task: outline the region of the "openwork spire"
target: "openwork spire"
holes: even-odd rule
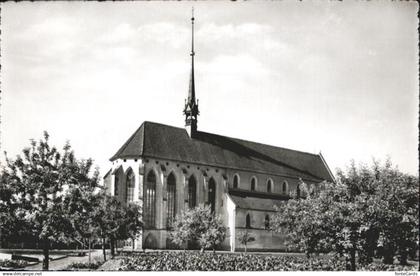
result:
[[[197,117],[199,114],[198,103],[198,99],[196,102],[195,91],[194,66],[194,58],[195,54],[194,47],[194,9],[192,9],[191,26],[192,34],[191,39],[192,37],[191,46],[191,69],[189,86],[188,97],[185,102],[184,112],[185,116],[185,125],[190,136],[192,136],[196,132],[197,128]]]

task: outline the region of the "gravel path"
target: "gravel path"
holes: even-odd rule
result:
[[[86,256],[81,257],[75,256],[70,256],[63,259],[56,260],[50,261],[49,266],[49,270],[52,271],[63,270],[67,268],[71,263],[76,262],[88,262],[89,258],[87,254]],[[26,267],[25,270],[38,271],[42,271],[42,262],[39,263],[35,265]],[[92,251],[91,256],[92,261],[94,261],[96,257],[97,258],[103,258],[102,251],[103,250],[94,250],[96,251]]]

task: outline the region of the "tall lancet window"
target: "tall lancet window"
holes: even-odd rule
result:
[[[269,194],[272,190],[272,180],[270,179],[268,179],[267,184],[267,191]]]
[[[171,227],[176,215],[176,181],[175,177],[172,172],[168,177],[167,180],[167,227],[169,228]]]
[[[127,186],[126,195],[126,202],[130,202],[134,200],[134,195],[135,179],[133,171],[130,169],[127,174],[126,181],[126,188]]]
[[[233,188],[237,189],[239,186],[239,176],[236,174],[235,173],[233,180]]]
[[[118,196],[119,179],[119,178],[118,174],[115,174],[114,183],[114,196]]]
[[[256,189],[256,181],[257,183],[256,177],[252,177],[251,182],[251,191],[255,191]]]
[[[246,217],[246,226],[244,226],[248,229],[251,228],[251,221],[250,214],[247,214]]]
[[[282,186],[282,190],[283,194],[286,194],[287,193],[288,185],[287,181],[284,181]]]
[[[189,208],[193,208],[196,207],[196,181],[193,175],[189,178],[188,185],[188,202]]]
[[[156,177],[155,173],[151,170],[147,175],[145,188],[144,191],[144,219],[145,227],[150,229],[151,228],[155,228],[156,206]]]
[[[215,208],[216,190],[216,184],[214,179],[212,177],[209,182],[208,191],[208,202],[211,207],[211,212],[213,213],[215,212]]]
[[[298,184],[296,190],[296,194],[299,199],[301,197],[301,193],[300,184]]]

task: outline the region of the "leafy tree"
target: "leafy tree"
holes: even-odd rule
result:
[[[338,172],[338,179],[348,187],[348,193],[350,197],[360,209],[360,213],[363,221],[362,233],[363,237],[361,247],[361,260],[367,262],[371,262],[376,248],[377,248],[378,242],[382,249],[382,255],[384,263],[392,264],[396,253],[399,256],[400,264],[406,264],[407,260],[408,252],[414,248],[418,242],[418,231],[419,227],[418,218],[419,213],[418,204],[418,193],[419,185],[418,178],[402,173],[387,160],[383,166],[375,160],[370,168],[360,165],[357,169],[353,162],[350,167],[348,173]]]
[[[245,249],[245,255],[247,252],[247,247],[248,243],[255,241],[255,238],[249,231],[245,230],[247,231],[242,231],[238,233],[238,237],[237,238],[239,242],[243,245],[244,245]]]
[[[356,270],[356,255],[361,264],[366,264],[372,262],[375,251],[379,246],[383,246],[382,255],[385,263],[392,263],[395,253],[399,254],[401,264],[406,264],[408,252],[415,246],[418,241],[418,179],[401,173],[387,161],[383,167],[375,161],[371,168],[361,165],[357,168],[353,162],[346,173],[339,171],[337,175],[337,183],[322,183],[322,188],[305,199],[292,199],[280,206],[273,220],[274,230],[279,231],[286,228],[290,241],[288,246],[303,250],[309,255],[313,253],[333,251],[347,258],[349,270]]]
[[[143,226],[143,223],[141,219],[141,210],[140,206],[134,203],[123,204],[114,197],[104,193],[102,193],[100,199],[97,209],[94,221],[98,231],[98,236],[102,239],[104,260],[106,262],[105,245],[107,239],[110,242],[111,254],[113,258],[115,254],[115,245],[118,240],[135,239],[138,235]]]
[[[64,203],[67,218],[70,220],[72,227],[70,237],[83,245],[83,241],[87,240],[89,252],[89,263],[91,263],[91,243],[94,238],[98,236],[98,219],[100,219],[102,215],[100,207],[100,204],[102,200],[102,194],[97,192],[100,190],[97,171],[96,171],[93,178],[80,179],[78,180],[79,184],[72,187],[67,191]],[[90,166],[89,162],[85,164],[82,163],[80,167]]]
[[[199,243],[202,249],[212,249],[214,253],[216,248],[216,247],[224,241],[226,237],[226,228],[219,217],[212,217],[208,222],[206,226],[206,230],[199,238]]]
[[[34,236],[42,242],[44,258],[43,269],[48,271],[49,263],[49,252],[51,242],[68,241],[68,233],[72,226],[69,219],[65,216],[64,202],[66,190],[75,186],[82,177],[89,178],[87,174],[91,166],[83,166],[76,160],[69,144],[65,145],[61,153],[54,147],[49,145],[49,134],[44,131],[44,137],[37,142],[32,140],[30,146],[23,150],[23,156],[18,155],[15,160],[6,159],[6,166],[3,171],[0,180],[2,192],[1,206],[1,218],[7,218],[16,230],[19,225],[19,232],[10,233],[12,226],[8,227],[0,223],[2,234],[8,234],[18,239],[24,235]]]
[[[226,229],[223,225],[220,218],[215,216],[211,211],[210,206],[206,206],[200,205],[200,206],[187,210],[179,216],[177,216],[173,224],[174,230],[170,235],[173,242],[181,247],[186,245],[187,242],[191,242],[198,241],[202,251],[210,248],[214,251],[217,246],[223,242],[226,236]]]

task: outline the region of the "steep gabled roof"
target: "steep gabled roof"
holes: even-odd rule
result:
[[[193,139],[189,137],[185,129],[146,121],[140,127],[117,152],[110,160],[112,161],[119,158],[153,157],[183,162],[188,162],[221,167],[226,167],[235,169],[257,171],[263,173],[289,175],[294,177],[298,177],[332,181],[332,177],[322,159],[319,155],[262,144],[223,136],[204,132],[197,131]]]

